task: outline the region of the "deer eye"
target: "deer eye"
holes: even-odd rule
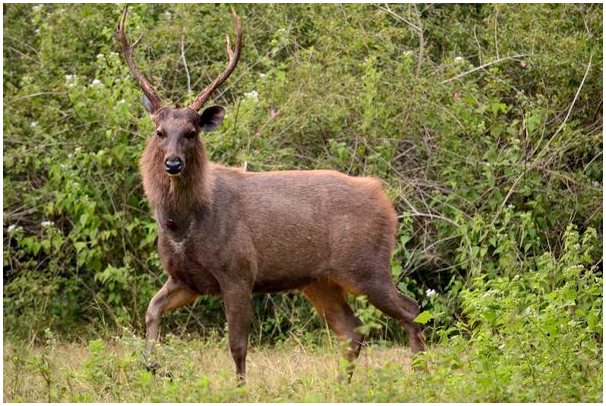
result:
[[[189,132],[185,135],[186,138],[190,140],[193,139],[197,136],[197,132],[194,130],[193,130]]]
[[[166,136],[165,135],[161,130],[157,130],[156,133],[157,137],[161,139],[162,139]]]

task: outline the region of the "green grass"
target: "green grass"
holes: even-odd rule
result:
[[[562,383],[543,381],[539,375],[524,380],[524,361],[517,367],[511,365],[511,373],[505,380],[501,369],[486,369],[473,351],[465,353],[466,341],[461,339],[431,347],[426,355],[414,361],[420,368],[413,370],[410,350],[404,346],[374,344],[365,348],[356,364],[356,369],[351,384],[340,382],[337,377],[344,367],[335,344],[314,345],[305,343],[294,336],[284,342],[274,346],[251,347],[248,357],[248,384],[244,387],[237,387],[231,357],[225,341],[193,338],[182,339],[169,335],[158,348],[156,355],[163,368],[154,376],[142,367],[143,340],[127,332],[119,337],[82,343],[57,342],[51,338],[45,346],[33,346],[24,342],[4,340],[4,402],[447,402],[572,401],[601,401],[601,363],[594,363],[587,380]]]
[[[158,348],[156,354],[162,365],[156,376],[146,371],[142,365],[141,350],[144,344],[140,338],[113,338],[107,341],[95,340],[87,344],[77,343],[61,343],[33,347],[23,343],[5,342],[4,363],[4,400],[8,402],[114,402],[118,401],[139,402],[169,401],[174,402],[226,401],[243,402],[276,401],[339,401],[346,398],[347,387],[338,382],[337,377],[342,368],[338,348],[306,346],[294,340],[272,347],[251,347],[248,356],[248,385],[243,388],[237,388],[232,359],[226,344],[220,341],[186,340],[170,337]],[[366,349],[360,358],[352,385],[360,388],[352,399],[372,401],[373,380],[378,370],[387,368],[411,375],[410,354],[407,347],[386,348],[374,346]],[[169,371],[173,379],[167,376]]]

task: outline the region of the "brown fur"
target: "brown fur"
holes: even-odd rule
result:
[[[186,303],[199,294],[216,294],[222,296],[226,305],[232,350],[239,375],[243,377],[250,309],[250,297],[253,292],[269,292],[293,289],[301,289],[340,337],[351,342],[347,357],[353,359],[358,353],[362,338],[355,328],[359,323],[343,299],[344,292],[366,295],[371,303],[404,324],[414,351],[424,350],[424,342],[418,325],[412,322],[418,313],[417,303],[398,292],[391,278],[390,257],[395,241],[397,219],[392,204],[383,191],[380,181],[374,178],[352,177],[330,170],[264,172],[253,173],[208,162],[203,142],[198,138],[187,142],[181,135],[196,126],[193,111],[186,109],[163,109],[153,117],[157,127],[170,135],[162,145],[156,136],[148,141],[140,163],[145,193],[158,221],[159,237],[158,248],[162,264]],[[167,155],[176,153],[184,159],[186,169],[178,176],[170,176],[164,171],[163,163]]]

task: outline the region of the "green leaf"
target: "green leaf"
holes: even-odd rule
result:
[[[429,311],[422,311],[414,320],[414,322],[421,324],[425,324],[434,317],[433,316]]]
[[[491,104],[491,110],[494,115],[496,115],[499,111],[503,113],[505,113],[507,108],[507,105],[503,103],[497,102]]]
[[[74,244],[74,248],[75,246],[77,252],[79,252],[85,248],[86,248],[87,244],[86,242],[75,242]]]
[[[409,240],[410,242],[411,236],[407,235],[402,235],[400,238],[400,243],[403,248]]]

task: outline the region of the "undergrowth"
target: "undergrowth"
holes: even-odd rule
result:
[[[255,402],[263,401],[328,402],[597,402],[602,400],[602,279],[587,262],[594,243],[592,233],[581,236],[571,228],[566,232],[565,253],[558,259],[547,253],[535,259],[535,270],[521,275],[504,276],[488,280],[482,274],[475,277],[460,291],[464,318],[448,331],[441,331],[441,338],[425,352],[411,357],[407,349],[374,339],[356,362],[356,371],[351,385],[338,381],[337,377],[346,367],[339,355],[339,347],[330,334],[307,333],[295,334],[273,346],[252,346],[248,358],[248,385],[242,389],[237,386],[225,336],[204,339],[167,334],[155,355],[162,366],[154,375],[145,369],[142,357],[143,339],[125,327],[117,336],[76,343],[61,343],[47,330],[44,345],[34,346],[11,340],[5,341],[4,378],[5,401],[106,402]]]

